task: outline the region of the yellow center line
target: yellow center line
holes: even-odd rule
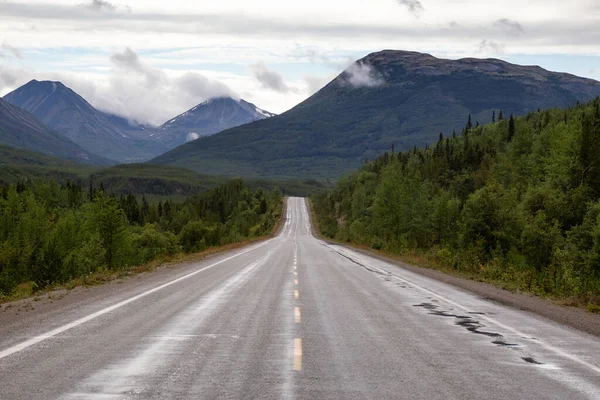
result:
[[[296,272],[294,272],[294,276],[298,276],[298,273]]]
[[[299,292],[298,290],[294,290],[294,296],[297,301],[299,298]]]
[[[297,323],[301,323],[301,314],[300,309],[299,307],[295,307],[295,322]]]
[[[298,281],[296,278],[294,281],[295,286],[296,285],[298,285]]]
[[[302,340],[299,338],[295,338],[294,341],[294,370],[297,371],[301,371],[302,367]]]

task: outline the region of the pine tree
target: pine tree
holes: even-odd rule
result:
[[[509,121],[508,134],[508,142],[511,143],[515,134],[515,123],[513,115],[511,114]]]
[[[493,110],[492,118],[492,122],[495,123],[496,121],[496,119],[495,110]]]
[[[472,126],[472,121],[471,114],[469,114],[467,123],[466,127],[466,131],[468,131],[472,129],[473,125]]]
[[[503,112],[501,109],[499,112],[498,118],[498,122],[499,122],[503,121],[504,117],[503,116]]]
[[[146,223],[150,214],[150,207],[144,195],[142,198],[142,203],[140,220],[140,224],[143,225]]]
[[[123,213],[118,207],[115,199],[106,195],[102,192],[99,192],[95,199],[92,211],[92,217],[91,221],[93,229],[98,233],[100,240],[101,246],[104,251],[104,259],[107,267],[110,269],[114,267],[118,264],[118,256],[124,244],[123,237],[126,227],[125,223],[126,218]]]

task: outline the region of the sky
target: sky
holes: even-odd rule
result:
[[[245,99],[268,111],[282,113],[309,97],[357,60],[372,52],[389,49],[425,52],[441,58],[492,57],[600,80],[600,0],[501,0],[304,0],[300,2],[277,0],[162,1],[152,0],[0,0],[0,95],[4,95],[33,79],[62,81],[100,110],[127,117],[132,121],[158,125],[209,98],[225,95]]]

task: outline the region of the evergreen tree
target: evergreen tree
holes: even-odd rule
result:
[[[511,115],[509,120],[508,133],[508,142],[511,143],[515,134],[515,121],[512,114]]]
[[[496,117],[495,110],[493,110],[492,118],[492,122],[495,123],[496,121]]]
[[[498,122],[500,122],[504,120],[503,113],[502,109],[501,111],[500,109],[498,117]]]
[[[114,268],[117,263],[118,256],[124,245],[125,217],[122,211],[118,207],[114,198],[107,196],[102,192],[99,192],[95,199],[93,204],[91,221],[93,230],[98,234],[102,248],[104,252],[104,259],[106,266],[110,269]]]
[[[143,225],[146,223],[150,214],[150,208],[149,204],[146,199],[144,195],[142,198],[142,202],[140,220],[140,224]]]

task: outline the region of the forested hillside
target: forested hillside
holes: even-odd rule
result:
[[[54,182],[40,182],[27,186],[23,184],[0,187],[0,298],[10,295],[18,284],[30,281],[38,289],[53,283],[60,283],[101,270],[120,270],[146,263],[158,257],[172,255],[179,252],[197,252],[207,248],[241,241],[270,233],[281,214],[282,198],[280,191],[250,190],[241,180],[235,180],[208,192],[190,197],[183,203],[169,201],[153,203],[133,195],[117,197],[105,192],[102,187],[83,188],[75,184],[60,185]]]
[[[461,136],[439,137],[437,144],[428,148],[396,153],[392,150],[372,162],[366,163],[357,173],[340,180],[332,191],[312,198],[321,231],[325,236],[366,245],[389,252],[425,255],[431,262],[476,278],[495,282],[507,287],[562,297],[571,297],[600,305],[600,99],[592,103],[563,110],[555,109],[531,113],[521,118],[506,118],[484,126],[475,126],[469,121]]]
[[[521,66],[494,59],[473,59],[447,60],[416,52],[386,50],[371,54],[359,60],[316,93],[290,110],[278,116],[227,130],[183,145],[154,159],[151,163],[174,165],[207,174],[270,178],[337,179],[344,174],[357,169],[365,159],[372,160],[394,145],[399,151],[436,143],[438,133],[460,130],[468,113],[472,114],[473,124],[491,122],[493,109],[520,116],[541,109],[571,107],[579,101],[588,102],[600,95],[600,82],[562,73],[551,72],[535,66]]]

